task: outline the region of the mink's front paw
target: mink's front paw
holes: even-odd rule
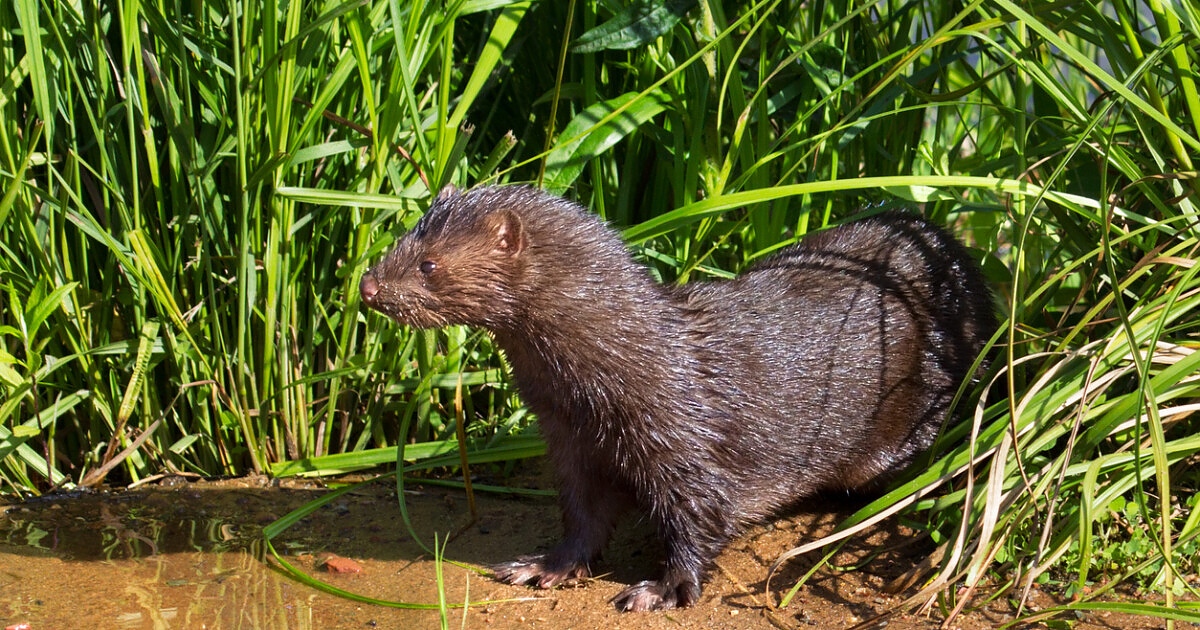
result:
[[[698,584],[687,580],[676,583],[665,580],[640,582],[623,590],[610,601],[621,611],[638,611],[665,610],[692,606],[700,597],[700,588]]]
[[[513,561],[500,564],[492,567],[493,574],[496,579],[506,583],[518,585],[530,585],[545,589],[552,588],[558,584],[571,583],[590,576],[590,570],[586,564],[567,564],[563,566],[554,566],[548,559],[546,554],[530,556],[522,556]]]

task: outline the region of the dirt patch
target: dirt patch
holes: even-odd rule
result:
[[[261,528],[328,491],[317,484],[246,479],[220,482],[172,482],[155,487],[119,492],[63,494],[0,506],[0,628],[26,623],[31,629],[81,627],[112,628],[439,628],[443,623],[438,609],[411,610],[361,602],[316,590],[283,574],[265,552]],[[632,630],[666,628],[850,628],[889,610],[902,598],[885,594],[881,587],[929,553],[901,526],[890,525],[853,544],[835,558],[835,565],[856,570],[821,569],[786,609],[770,610],[764,590],[768,567],[784,550],[829,531],[856,506],[830,499],[812,501],[807,510],[753,529],[723,553],[697,607],[664,613],[620,614],[607,601],[627,584],[654,576],[662,554],[651,530],[636,520],[623,526],[596,570],[603,574],[580,586],[544,592],[492,582],[480,567],[551,545],[559,535],[559,516],[553,499],[478,496],[479,519],[471,524],[464,492],[428,486],[413,489],[406,495],[409,514],[425,547],[453,532],[441,569],[447,604],[476,603],[468,608],[449,608],[446,623],[453,628],[619,628]],[[274,541],[276,548],[292,564],[327,584],[364,597],[428,605],[438,603],[437,567],[432,557],[403,527],[392,481],[379,481],[343,496],[306,517]],[[1014,619],[1010,603],[1003,599],[956,619],[953,628],[992,628]],[[1115,628],[1162,627],[1156,620],[1093,613],[1074,621],[1074,627]],[[942,617],[897,614],[870,627],[938,628]],[[788,564],[772,581],[773,599],[811,567],[812,558]],[[347,560],[357,571],[328,572],[329,557]],[[1037,594],[1033,605],[1052,606],[1049,596]]]

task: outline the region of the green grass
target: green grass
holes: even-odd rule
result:
[[[1188,2],[1024,3],[1005,1],[644,3],[364,0],[322,3],[75,4],[18,0],[0,10],[0,491],[34,493],[69,484],[128,483],[172,469],[209,475],[333,473],[391,462],[403,442],[411,466],[457,467],[457,434],[468,436],[474,462],[512,461],[542,452],[488,336],[467,329],[410,332],[360,308],[356,287],[363,271],[414,221],[440,186],[531,181],[579,200],[622,228],[635,249],[665,282],[725,277],[813,229],[852,218],[865,208],[920,203],[925,215],[951,226],[979,253],[1008,318],[996,342],[990,405],[962,405],[972,420],[952,429],[923,468],[846,525],[898,510],[940,545],[933,579],[911,602],[957,608],[973,589],[1001,590],[1018,601],[1028,584],[1054,582],[1083,606],[1121,582],[1170,607],[1192,591],[1185,577],[1197,573],[1197,420],[1200,403],[1200,214],[1198,210],[1200,15]]]

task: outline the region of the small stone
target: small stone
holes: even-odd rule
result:
[[[363,572],[363,567],[356,561],[333,554],[324,555],[319,564],[329,573],[344,574],[356,574]]]

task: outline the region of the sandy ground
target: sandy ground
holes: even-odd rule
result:
[[[131,491],[51,496],[21,503],[0,504],[0,628],[440,628],[444,622],[438,604],[438,563],[405,531],[391,480],[379,481],[334,500],[277,537],[274,548],[290,563],[332,587],[392,605],[364,602],[317,590],[286,575],[265,549],[261,528],[328,491],[316,484],[243,479],[219,482],[172,482]],[[855,570],[821,569],[785,609],[769,606],[812,566],[813,558],[793,561],[772,579],[770,595],[764,589],[769,566],[783,551],[830,530],[855,507],[849,503],[817,499],[802,512],[753,529],[722,554],[697,606],[663,613],[618,614],[607,601],[627,584],[655,576],[661,553],[652,531],[634,519],[621,529],[598,567],[599,577],[574,587],[543,591],[500,584],[488,578],[482,567],[551,545],[560,533],[554,499],[478,496],[478,519],[472,522],[463,491],[426,486],[407,493],[408,507],[418,537],[430,548],[435,535],[453,534],[440,567],[447,605],[445,625],[454,628],[650,629],[665,628],[938,628],[944,620],[937,608],[928,616],[901,613],[878,619],[904,598],[885,593],[882,586],[920,561],[930,550],[913,543],[912,533],[897,525],[882,527],[836,556],[834,565]],[[1014,621],[1014,609],[1007,597],[976,606],[950,624],[953,629],[995,628]],[[1163,621],[1093,612],[1054,626],[1082,628],[1163,628]],[[1053,605],[1050,595],[1037,592],[1031,601],[1035,609]],[[422,605],[425,609],[398,608],[398,601]],[[331,574],[324,563],[331,564],[351,571]],[[1047,627],[1019,622],[1013,627]]]

